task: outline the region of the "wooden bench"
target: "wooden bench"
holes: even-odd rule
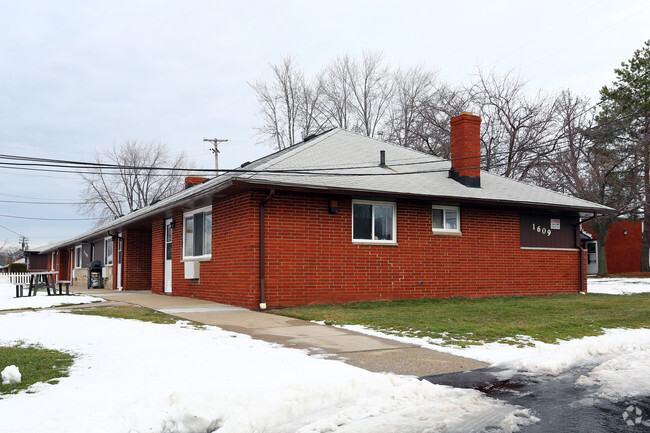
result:
[[[69,289],[71,282],[72,281],[66,280],[58,280],[57,282],[59,290],[58,293],[58,295],[62,295],[62,287],[65,283],[66,291],[65,289],[66,295],[69,295]]]

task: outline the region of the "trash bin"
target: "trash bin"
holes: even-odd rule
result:
[[[95,288],[95,289],[99,288],[103,288],[102,270],[102,266],[101,261],[97,260],[91,262],[88,268],[88,289]]]

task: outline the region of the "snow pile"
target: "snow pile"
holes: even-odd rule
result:
[[[595,394],[599,397],[608,399],[612,401],[620,401],[626,398],[635,397],[646,396],[650,394],[650,375],[647,373],[650,365],[650,351],[646,351],[634,353],[626,353],[615,357],[606,361],[592,369],[588,374],[579,378],[576,382],[577,386],[596,387]]]
[[[566,341],[562,341],[558,344],[551,344],[539,343],[532,352],[519,359],[498,364],[501,367],[507,367],[520,371],[542,374],[557,375],[577,366],[599,363],[602,359],[617,356],[621,358],[635,357],[641,354],[650,355],[650,329],[611,329],[605,331],[605,335],[587,337]]]
[[[252,432],[366,432],[479,431],[491,425],[505,431],[516,431],[517,426],[537,422],[530,412],[484,396],[480,392],[436,385],[410,377],[373,373],[335,361],[312,358],[302,351],[284,348],[212,327],[195,329],[183,324],[165,325],[88,316],[80,316],[53,311],[0,315],[0,345],[11,345],[20,342],[76,353],[77,357],[68,377],[55,385],[41,384],[29,389],[38,392],[4,396],[0,401],[3,425],[11,427],[10,432],[38,432],[44,424],[52,432],[204,432],[219,429],[219,433]],[[53,406],[52,401],[67,402]]]
[[[625,295],[650,292],[650,278],[588,278],[587,288],[589,293],[611,294],[618,295]]]
[[[15,298],[15,285],[9,284],[0,284],[0,310],[24,309],[33,308],[33,309],[54,307],[59,305],[82,304],[98,302],[104,302],[104,300],[93,296],[77,295],[66,295],[48,296],[46,291],[42,289],[38,291],[36,296]],[[27,288],[23,291],[27,294]]]
[[[650,364],[650,329],[606,329],[604,335],[588,337],[550,344],[523,338],[534,346],[521,347],[500,343],[491,343],[463,348],[444,346],[434,343],[435,339],[425,338],[399,337],[385,334],[356,325],[343,328],[372,335],[381,336],[439,351],[480,360],[502,370],[498,375],[499,379],[507,380],[517,373],[524,373],[532,375],[559,375],[576,367],[591,366],[592,370],[578,380],[577,385],[595,387],[594,396],[618,402],[625,397],[650,396],[650,376],[647,369]]]
[[[21,374],[18,367],[14,365],[11,365],[4,368],[0,374],[2,378],[2,385],[16,384],[21,382]]]

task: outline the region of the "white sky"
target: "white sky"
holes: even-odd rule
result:
[[[184,150],[199,168],[212,168],[213,158],[203,137],[229,139],[221,148],[220,166],[233,167],[271,152],[268,147],[256,144],[254,126],[258,124],[256,98],[247,83],[269,77],[269,63],[277,63],[283,55],[292,55],[309,77],[338,55],[360,56],[363,50],[381,50],[387,65],[407,67],[420,64],[438,71],[442,80],[458,84],[469,82],[477,66],[502,72],[513,68],[529,81],[529,90],[553,92],[566,87],[597,100],[599,88],[613,80],[613,71],[649,38],[650,3],[642,0],[619,2],[601,0],[525,2],[511,0],[454,2],[430,1],[331,1],[318,3],[299,1],[118,1],[0,2],[0,153],[88,161],[96,151],[128,139],[162,141],[177,151]],[[36,173],[0,168],[1,201],[21,197],[78,200],[81,188],[75,175]],[[67,222],[37,221],[0,216],[0,245],[5,239],[15,243],[19,233],[28,236],[32,247],[68,238],[91,227],[87,221]],[[76,206],[17,205],[0,201],[0,215],[80,218]]]

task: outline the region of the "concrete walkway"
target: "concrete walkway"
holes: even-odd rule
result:
[[[74,288],[72,292],[102,297],[113,305],[139,305],[181,318],[209,325],[214,325],[226,330],[249,335],[254,338],[288,347],[306,350],[311,354],[342,360],[349,364],[376,372],[390,372],[398,374],[421,376],[461,371],[485,367],[487,364],[472,359],[455,356],[422,348],[418,346],[366,335],[329,326],[316,324],[305,321],[198,299],[154,294],[144,291],[117,292],[110,290],[88,290]],[[100,307],[107,304],[96,304],[91,306]]]

